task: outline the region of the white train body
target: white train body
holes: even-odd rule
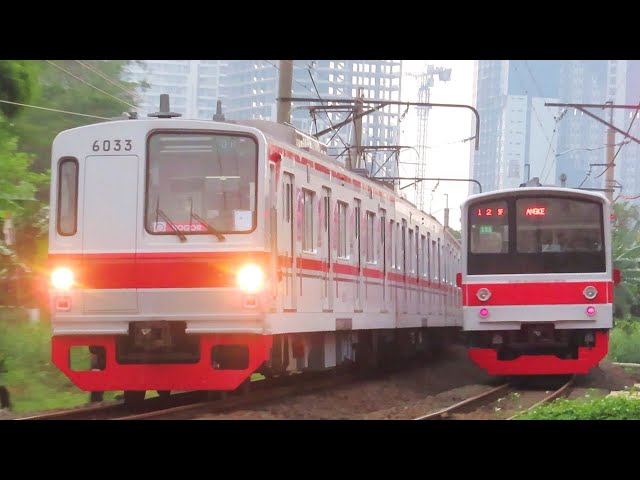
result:
[[[50,255],[53,283],[51,290],[54,363],[84,390],[208,389],[230,391],[256,371],[275,373],[296,370],[329,368],[366,355],[372,358],[385,342],[398,346],[404,332],[416,349],[427,348],[427,328],[462,326],[460,289],[453,282],[460,265],[460,244],[435,219],[412,206],[383,185],[347,170],[320,151],[320,146],[291,127],[262,121],[220,122],[163,118],[112,121],[68,130],[57,135],[52,148]],[[89,347],[95,358],[90,370],[80,371],[70,368],[70,348]],[[314,148],[297,146],[305,142]]]

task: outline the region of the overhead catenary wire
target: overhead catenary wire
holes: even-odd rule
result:
[[[121,89],[126,93],[137,98],[138,100],[142,99],[139,94],[133,91],[128,89],[110,78],[105,74],[99,70],[95,67],[87,63],[85,63],[79,60],[74,60],[78,63],[85,68],[86,68],[95,73],[112,84]]]
[[[330,143],[337,134],[339,139],[345,148],[349,148],[346,143],[339,134],[331,121],[329,116],[327,112],[325,112],[328,121],[331,128],[335,133],[329,141]],[[304,88],[308,91],[313,95],[318,97],[322,102],[326,101],[320,97],[320,95],[312,91],[309,87],[294,79],[293,81]],[[281,69],[276,65],[268,60],[262,60],[275,68],[279,71]],[[289,61],[294,67],[296,66],[293,62]],[[304,68],[303,66],[299,68]]]
[[[600,174],[593,178],[597,179],[606,173],[609,168],[614,164],[615,160],[620,152],[625,143],[623,142],[619,147],[610,163],[607,166]],[[638,106],[634,112],[633,117],[627,130],[626,133],[628,135],[631,129],[640,109],[640,104],[639,102]]]
[[[45,107],[37,106],[15,102],[10,101],[6,100],[0,100],[0,103],[4,103],[26,107],[38,109],[55,112],[86,117],[106,120],[110,120],[110,118],[106,117],[80,113],[62,110]]]
[[[45,61],[49,63],[64,72],[92,88],[120,102],[134,109],[137,109],[137,107],[124,100],[109,93],[95,86],[81,78],[77,76],[60,66],[49,60]]]

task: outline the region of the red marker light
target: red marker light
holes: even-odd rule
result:
[[[591,306],[589,306],[588,308],[587,306],[586,312],[589,316],[593,316],[596,312],[596,311],[595,307]]]
[[[546,207],[528,207],[525,212],[525,216],[546,216]]]
[[[480,313],[480,316],[485,317],[487,317],[489,313],[487,308],[482,308],[479,313]],[[592,306],[591,308],[593,308]]]
[[[504,216],[504,210],[506,209],[502,208],[498,208],[497,211],[497,215],[500,216]]]

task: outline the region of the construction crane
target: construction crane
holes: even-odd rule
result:
[[[426,65],[426,71],[418,72],[403,72],[403,76],[415,77],[418,81],[418,101],[426,103],[430,102],[430,88],[433,87],[435,82],[434,78],[437,74],[439,80],[445,82],[450,81],[452,68],[436,67],[433,65]],[[418,107],[417,149],[418,159],[417,158],[416,178],[426,178],[427,136],[428,118],[430,107]],[[424,182],[416,182],[416,194],[415,203],[418,208],[424,211],[424,193],[425,189]]]

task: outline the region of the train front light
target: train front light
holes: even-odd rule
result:
[[[597,295],[597,289],[593,286],[588,286],[583,290],[583,295],[589,300],[593,300]]]
[[[259,266],[252,264],[244,265],[239,271],[237,275],[237,281],[238,287],[246,293],[255,293],[261,290],[264,285],[264,274],[262,270]]]
[[[61,290],[69,290],[73,286],[74,280],[74,275],[72,271],[68,268],[64,267],[59,267],[52,272],[51,277],[51,282],[54,288]]]
[[[485,302],[486,301],[491,297],[491,293],[489,289],[485,288],[482,288],[477,291],[477,298],[481,301]]]

